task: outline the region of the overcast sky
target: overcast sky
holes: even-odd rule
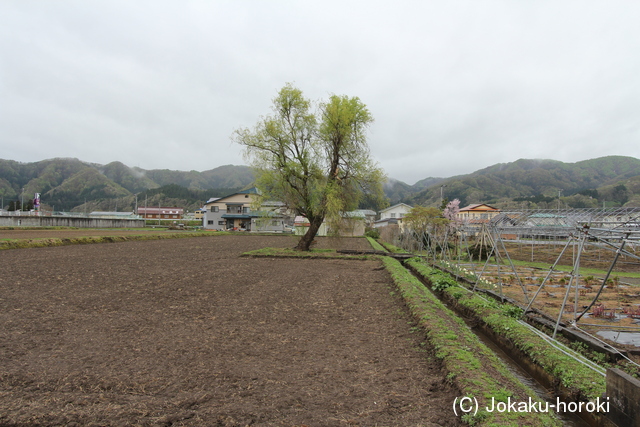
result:
[[[411,184],[424,177],[447,177],[522,158],[545,158],[572,162],[609,155],[640,156],[640,1],[537,0],[484,1],[288,1],[42,0],[1,0],[0,5],[0,158],[29,162],[56,157],[71,157],[102,164],[117,161],[146,169],[207,170],[225,164],[244,164],[241,147],[230,142],[233,129],[254,125],[261,115],[269,114],[272,99],[284,84],[292,81],[311,100],[323,100],[332,94],[358,96],[369,108],[375,119],[369,133],[370,151],[389,176]]]

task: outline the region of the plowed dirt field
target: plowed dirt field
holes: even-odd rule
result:
[[[444,374],[421,333],[417,332],[402,301],[394,295],[390,278],[377,261],[241,258],[241,252],[269,246],[292,247],[295,242],[291,236],[249,236],[241,235],[8,250],[0,251],[0,425],[219,426],[412,426],[459,425],[449,406],[458,393],[447,385]],[[369,248],[365,239],[323,240],[317,247]]]

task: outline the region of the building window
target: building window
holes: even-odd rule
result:
[[[242,214],[242,206],[232,205],[227,205],[227,213],[229,214],[233,214],[237,215]]]
[[[218,225],[224,226],[226,223],[226,221],[222,220],[218,222]],[[213,222],[212,220],[211,222]]]
[[[396,213],[391,213],[390,216],[392,218],[396,218]]]
[[[219,207],[217,206],[212,206],[210,210],[212,212],[217,212],[219,211]]]
[[[209,225],[213,225],[214,220],[213,222],[213,220],[208,220],[207,223]]]

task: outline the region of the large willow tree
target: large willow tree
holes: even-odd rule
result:
[[[310,226],[298,243],[296,249],[308,251],[322,223],[327,220],[331,230],[338,230],[343,212],[356,209],[364,194],[381,202],[385,199],[381,188],[385,178],[383,172],[370,158],[366,135],[368,127],[373,121],[371,114],[359,98],[333,95],[315,110],[299,89],[287,83],[273,100],[273,114],[260,119],[253,129],[243,128],[235,131],[232,139],[245,147],[245,157],[254,169],[256,177],[256,185],[263,199],[283,201],[293,212],[308,219]]]

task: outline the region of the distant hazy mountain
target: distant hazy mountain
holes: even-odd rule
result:
[[[193,171],[149,170],[128,167],[120,162],[114,162],[104,165],[90,163],[71,158],[57,158],[31,163],[22,163],[10,160],[0,160],[0,193],[7,206],[10,200],[20,200],[24,188],[25,201],[32,198],[34,193],[41,193],[41,198],[43,203],[58,210],[84,209],[97,210],[133,210],[137,193],[139,201],[145,199],[147,203],[178,204],[191,208],[198,207],[210,197],[222,196],[250,185],[254,180],[250,167],[229,165],[202,172]]]
[[[410,200],[415,194],[424,189],[437,184],[446,178],[435,178],[431,177],[423,179],[412,185],[407,184],[401,181],[391,178],[388,179],[383,188],[386,195],[392,205]]]

